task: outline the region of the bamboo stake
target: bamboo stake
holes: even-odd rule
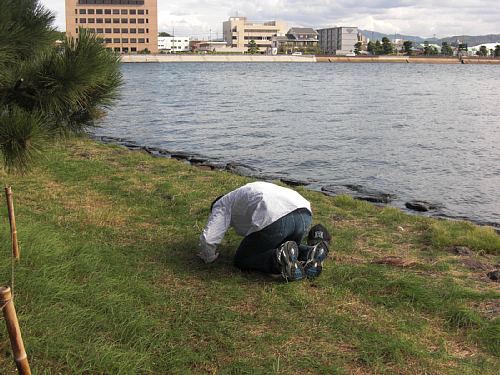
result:
[[[20,329],[15,310],[10,287],[0,287],[0,306],[3,306],[3,313],[6,323],[17,368],[20,375],[31,375],[31,372],[21,335]]]
[[[12,252],[15,259],[19,260],[20,256],[19,245],[18,247],[17,230],[14,209],[12,194],[12,190],[10,186],[5,188],[5,192],[7,200],[8,209],[10,225],[11,230]]]

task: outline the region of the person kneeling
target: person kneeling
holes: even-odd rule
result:
[[[198,256],[206,263],[214,262],[219,256],[217,249],[229,227],[233,227],[238,234],[244,237],[236,252],[234,260],[235,266],[243,270],[255,270],[272,274],[281,274],[284,279],[291,281],[317,277],[322,272],[323,263],[329,252],[328,246],[331,236],[323,225],[317,224],[309,230],[306,246],[300,243],[312,222],[311,204],[296,191],[267,182],[253,182],[245,185],[225,195],[218,197],[212,204],[208,222],[200,237],[200,249]]]

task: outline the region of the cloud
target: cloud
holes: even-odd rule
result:
[[[185,0],[158,0],[159,21],[159,30],[170,31],[175,28],[176,34],[203,37],[221,35],[223,21],[227,20],[229,16],[238,14],[253,20],[269,20],[278,19],[286,21],[289,26],[301,26],[319,28],[340,25],[359,26],[360,28],[389,33],[399,33],[429,37],[435,35],[439,37],[465,34],[474,35],[500,33],[500,2],[495,0],[320,0]],[[65,30],[64,11],[64,0],[40,0],[43,4],[57,13],[56,25],[61,29]]]

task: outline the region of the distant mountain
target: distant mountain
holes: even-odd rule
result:
[[[362,30],[358,30],[364,35],[371,40],[381,40],[384,36],[391,40],[396,39],[400,39],[412,41],[418,43],[422,43],[426,41],[436,44],[440,45],[444,42],[448,42],[452,45],[458,44],[458,42],[462,43],[466,43],[470,46],[474,46],[487,43],[500,43],[500,34],[491,34],[479,36],[470,36],[466,35],[458,36],[454,36],[443,38],[424,38],[417,36],[413,36],[398,34],[386,34],[368,30]]]

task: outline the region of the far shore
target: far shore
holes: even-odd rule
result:
[[[442,57],[392,56],[354,56],[350,57],[344,56],[284,55],[259,55],[237,54],[146,54],[142,55],[122,55],[120,60],[124,63],[168,63],[191,62],[218,62],[222,63],[226,62],[231,63],[240,62],[271,63],[314,63],[318,62],[323,63],[394,63],[435,64],[500,64],[500,58],[472,57]]]

